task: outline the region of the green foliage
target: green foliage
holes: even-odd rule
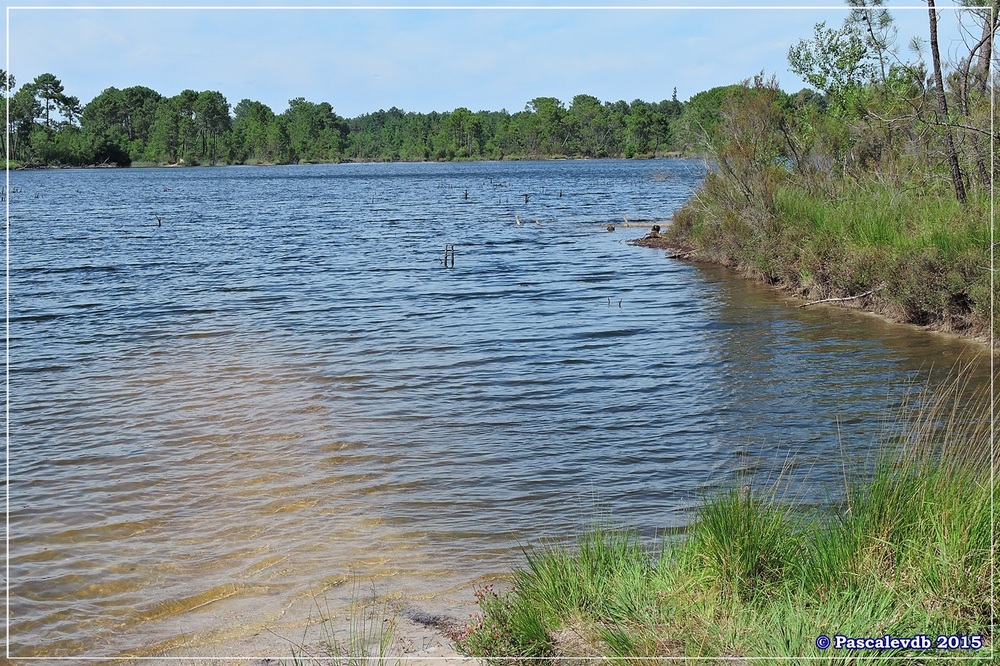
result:
[[[232,130],[227,140],[229,162],[257,164],[285,162],[289,160],[288,151],[289,142],[285,125],[280,121],[269,107],[259,102],[243,99],[234,109],[234,118],[232,122]]]
[[[824,21],[814,27],[814,36],[811,41],[801,40],[788,51],[789,68],[814,87],[827,95],[833,103],[832,110],[837,115],[856,113],[865,87],[877,77],[876,65],[859,25],[849,20],[838,30],[827,28]]]
[[[157,110],[164,98],[153,90],[140,85],[122,90],[113,87],[105,90],[84,108],[80,120],[80,129],[85,133],[92,136],[98,144],[105,147],[103,153],[119,155],[119,159],[109,160],[125,166],[132,161],[143,159]],[[123,153],[127,159],[122,158]]]
[[[698,94],[689,101],[680,117],[688,133],[696,124],[717,165],[669,232],[677,243],[696,249],[701,256],[734,267],[748,275],[814,299],[861,297],[851,303],[908,322],[978,336],[997,322],[991,320],[989,199],[992,185],[988,143],[996,119],[986,104],[982,84],[996,26],[985,14],[969,13],[983,36],[953,67],[945,84],[930,86],[923,61],[905,63],[897,56],[893,21],[878,0],[851,0],[852,11],[839,30],[817,24],[813,40],[803,40],[789,50],[789,65],[823,94],[805,90],[790,98],[761,76],[737,86]]]
[[[801,534],[795,529],[794,518],[787,507],[783,507],[769,499],[752,496],[749,486],[708,500],[700,510],[698,522],[693,530],[695,555],[702,560],[702,565],[722,591],[748,603],[754,601],[759,595],[768,595],[779,589],[789,573],[797,567],[797,557],[801,549]]]
[[[78,166],[89,163],[94,151],[88,138],[75,128],[57,133],[40,127],[31,134],[31,143],[35,157],[43,163]]]
[[[785,172],[781,162],[787,156],[786,145],[782,134],[783,124],[787,126],[783,110],[788,98],[780,89],[775,79],[765,80],[762,75],[756,77],[752,85],[747,82],[724,97],[719,109],[719,119],[712,144],[719,170],[738,191],[739,197],[731,203],[757,229],[767,223],[769,213],[774,209],[775,188],[784,180]]]
[[[27,164],[129,164],[134,162],[196,165],[219,163],[275,164],[353,160],[408,160],[511,159],[557,157],[647,157],[678,149],[673,128],[685,105],[675,99],[652,104],[643,101],[604,103],[589,95],[577,95],[568,109],[555,97],[539,97],[529,101],[522,113],[475,111],[462,107],[449,112],[411,113],[394,107],[348,120],[337,115],[329,102],[313,102],[300,98],[290,100],[288,109],[278,115],[262,103],[244,98],[233,110],[221,92],[185,90],[169,99],[146,87],[107,88],[81,110],[77,99],[64,93],[61,81],[47,73],[12,93],[14,78],[4,76],[0,92],[11,97],[12,156]]]
[[[733,94],[739,94],[742,90],[742,86],[736,85],[731,85],[713,88],[696,94],[685,104],[677,122],[678,144],[686,151],[697,153],[704,153],[710,146],[710,141],[716,134],[716,127],[721,121],[721,109],[724,101]]]
[[[568,106],[555,97],[535,97],[520,112],[476,111],[463,107],[448,112],[412,113],[394,107],[347,120],[337,115],[330,103],[292,99],[287,110],[277,114],[260,102],[243,99],[232,113],[222,92],[185,90],[169,99],[144,86],[105,90],[82,109],[54,75],[46,73],[15,91],[13,78],[0,76],[0,92],[10,98],[11,157],[27,164],[63,164],[143,161],[172,164],[332,162],[344,160],[434,160],[587,157],[649,157],[671,153],[710,154],[715,157],[726,186],[714,186],[737,217],[728,227],[746,226],[755,235],[775,224],[773,206],[778,189],[791,181],[811,195],[832,193],[842,186],[868,179],[903,190],[920,188],[933,193],[944,183],[967,181],[968,188],[989,191],[992,176],[988,164],[992,106],[987,88],[992,40],[981,39],[964,59],[956,61],[946,80],[950,114],[939,117],[935,86],[929,86],[923,61],[904,62],[898,55],[892,19],[879,0],[850,0],[851,12],[839,30],[816,24],[813,37],[789,48],[790,67],[814,87],[790,97],[762,75],[753,80],[699,92],[684,104],[675,97],[658,102],[603,102],[588,94],[575,95]],[[969,14],[983,25],[984,38],[992,35],[988,11]],[[874,228],[856,230],[874,242],[881,230]],[[62,140],[37,132],[37,128],[68,135]],[[761,274],[769,271],[760,260],[752,260]],[[89,141],[72,135],[78,128]]]
[[[194,119],[197,135],[201,143],[200,155],[210,156],[211,163],[215,163],[218,152],[218,144],[219,136],[230,128],[229,105],[221,93],[214,91],[202,91],[194,100],[191,107],[194,113]]]
[[[337,161],[342,157],[347,130],[347,124],[335,114],[331,105],[325,102],[317,103],[310,102],[301,97],[289,101],[289,107],[281,116],[288,138],[292,162],[324,162]]]
[[[856,296],[879,287],[879,291],[861,300],[863,306],[918,325],[928,325],[969,335],[981,335],[990,327],[989,197],[981,195],[962,206],[946,191],[933,195],[901,192],[885,186],[841,187],[833,197],[821,190],[811,194],[787,174],[773,190],[773,209],[764,216],[747,203],[731,179],[720,172],[709,175],[697,196],[677,215],[669,233],[679,244],[696,248],[703,256],[724,263],[752,276],[812,299]]]
[[[651,565],[649,554],[643,549],[634,533],[620,530],[598,528],[580,537],[577,544],[578,557],[555,545],[528,554],[528,571],[515,575],[515,583],[533,603],[551,616],[569,612],[593,614],[603,620],[612,621],[630,616],[650,600],[642,598],[645,592],[641,584],[647,576]]]
[[[547,658],[552,653],[552,644],[546,633],[539,613],[534,607],[520,603],[512,603],[517,591],[498,592],[492,583],[476,589],[475,596],[483,614],[474,617],[463,629],[453,636],[456,648],[463,653],[487,658],[517,656],[529,658]]]
[[[80,114],[79,101],[76,97],[69,96],[64,93],[64,88],[60,80],[50,73],[45,73],[38,76],[31,85],[35,95],[39,100],[44,117],[44,128],[49,129],[55,129],[64,124],[72,124]],[[62,115],[64,119],[61,123],[52,115],[56,113]]]

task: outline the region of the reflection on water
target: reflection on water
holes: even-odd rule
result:
[[[698,162],[677,161],[439,164],[18,173],[11,217],[11,652],[20,656],[144,654],[258,631],[324,589],[343,599],[344,583],[360,577],[425,604],[465,590],[473,579],[520,563],[522,545],[571,536],[601,507],[648,537],[685,526],[702,495],[747,473],[762,483],[792,461],[790,475],[806,482],[805,501],[834,502],[842,485],[840,454],[867,456],[885,410],[901,400],[908,381],[950,366],[973,347],[841,311],[790,308],[775,292],[736,280],[722,270],[683,264],[622,242],[642,229],[604,230],[610,221],[663,218],[687,198],[702,174]],[[455,268],[442,267],[444,245],[456,245]]]

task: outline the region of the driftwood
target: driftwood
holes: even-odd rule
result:
[[[802,304],[797,307],[804,308],[811,305],[832,302],[839,302],[855,300],[868,296],[880,290],[886,286],[884,282],[878,286],[864,293],[853,296],[823,299]]]

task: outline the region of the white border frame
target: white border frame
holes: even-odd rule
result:
[[[556,12],[573,11],[717,11],[750,10],[775,11],[848,11],[850,7],[843,5],[589,5],[331,5],[175,5],[125,5],[121,6],[93,5],[7,6],[5,14],[5,71],[10,74],[10,33],[11,11],[223,11],[551,11]],[[5,150],[5,207],[6,223],[5,256],[5,557],[5,657],[11,660],[10,647],[10,307],[10,91],[6,95],[4,146]],[[990,408],[991,462],[996,460],[995,332],[993,326],[995,302],[995,197],[996,161],[995,94],[994,77],[990,78],[991,135],[990,234]],[[22,661],[247,661],[267,659],[282,661],[288,657],[15,657]],[[995,626],[989,655],[949,656],[913,656],[887,657],[892,660],[908,661],[916,659],[928,660],[969,661],[993,660],[997,654],[997,635]],[[997,613],[996,582],[996,549],[991,548],[990,608],[995,622]],[[833,654],[815,657],[739,657],[748,661],[762,660],[809,661],[837,659]],[[400,658],[400,661],[431,661],[454,660],[453,657],[415,656]],[[719,657],[656,657],[655,661],[706,660],[718,661]],[[991,491],[991,545],[996,543],[994,493]],[[891,11],[927,11],[927,6],[886,7]],[[936,7],[937,11],[969,11],[969,7]],[[990,490],[995,489],[995,465],[990,466]],[[607,661],[607,657],[580,657],[572,659]],[[542,662],[562,657],[542,657],[531,660]],[[508,657],[503,659],[524,661],[524,657]],[[852,655],[852,659],[865,660],[863,656]],[[870,658],[888,659],[873,654]]]

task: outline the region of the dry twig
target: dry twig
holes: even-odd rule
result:
[[[878,286],[864,293],[853,296],[830,298],[807,302],[798,306],[800,309],[811,305],[830,302],[839,302],[859,299],[872,294],[880,290],[886,286],[884,282]]]

